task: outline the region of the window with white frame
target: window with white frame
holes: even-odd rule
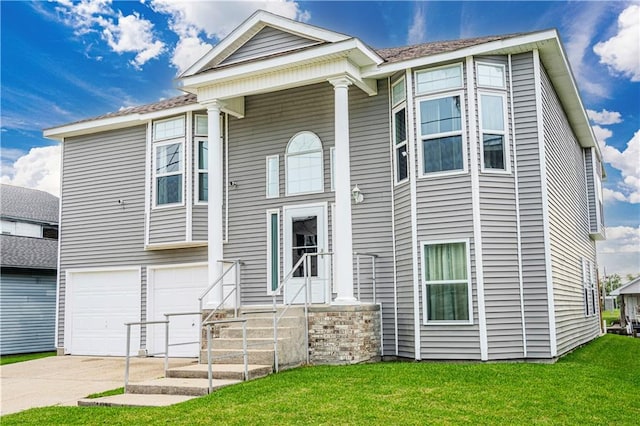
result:
[[[482,151],[483,165],[483,170],[490,171],[503,171],[507,169],[506,118],[506,96],[498,93],[479,93],[480,109],[480,120],[482,143],[481,147]]]
[[[200,136],[208,136],[208,115],[196,114],[195,117],[195,135]]]
[[[502,89],[506,89],[505,74],[505,66],[500,64],[477,63],[477,83],[479,87],[486,87]]]
[[[277,155],[266,156],[266,198],[274,198],[279,197],[279,156]]]
[[[406,181],[408,178],[408,161],[407,138],[406,111],[406,104],[402,104],[393,110],[393,133],[395,173],[394,172],[396,184]]]
[[[303,131],[293,136],[287,146],[285,159],[286,177],[286,194],[290,195],[319,192],[324,191],[323,176],[323,157],[322,144],[318,136],[311,132],[307,131]]]
[[[468,324],[472,323],[471,298],[470,265],[468,250],[468,240],[458,241],[429,242],[423,243],[423,289],[424,323],[461,323]]]
[[[462,64],[455,64],[431,69],[416,71],[416,93],[419,94],[431,93],[446,90],[462,88],[463,86]]]
[[[156,205],[160,206],[163,205],[178,204],[182,203],[183,171],[183,142],[174,142],[154,145],[155,171],[155,179]]]
[[[198,202],[208,202],[208,141],[203,139],[196,139],[197,147],[197,167]]]
[[[465,170],[463,135],[462,125],[463,121],[462,112],[462,94],[456,94],[440,97],[427,99],[419,101],[419,131],[421,136],[422,168],[423,174]]]
[[[268,292],[271,293],[277,290],[279,285],[280,259],[280,217],[279,210],[267,210],[267,256],[268,260],[267,265],[267,272]]]
[[[597,284],[595,274],[595,268],[592,262],[583,258],[582,261],[582,276],[583,286],[584,308],[585,316],[591,316],[595,315],[598,309],[598,303]]]
[[[406,99],[405,79],[402,77],[397,81],[392,84],[392,91],[391,89],[392,97],[392,107],[395,107]]]
[[[593,262],[589,262],[590,264],[590,285],[591,299],[592,307],[591,311],[593,315],[597,314],[599,310],[597,282],[597,277],[595,265]]]
[[[185,116],[180,116],[172,118],[163,120],[154,121],[153,126],[153,140],[156,141],[182,137],[185,135]]]

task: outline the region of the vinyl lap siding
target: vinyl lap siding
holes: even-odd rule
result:
[[[150,216],[150,228],[149,243],[153,244],[185,241],[186,229],[186,207],[170,207],[172,208],[152,209]]]
[[[549,196],[549,212],[551,247],[551,257],[553,276],[558,353],[560,355],[599,336],[599,315],[585,317],[582,277],[582,257],[586,258],[595,264],[595,244],[589,237],[589,219],[583,151],[573,133],[549,79],[543,69],[542,77],[543,121],[544,121],[548,192]]]
[[[319,43],[318,41],[302,37],[267,26],[261,30],[242,46],[219,64],[224,65],[251,59],[272,54],[284,52],[314,45]]]
[[[520,208],[524,307],[527,343],[527,355],[531,358],[550,358],[549,323],[545,262],[543,219],[541,188],[539,145],[536,109],[535,86],[533,56],[530,52],[512,56],[514,115],[517,153],[519,202]]]
[[[415,358],[414,311],[414,290],[413,267],[412,234],[410,196],[410,184],[407,182],[395,187],[394,192],[396,263],[396,275],[398,322],[398,355],[402,357]]]

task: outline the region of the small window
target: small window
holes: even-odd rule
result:
[[[185,116],[179,116],[171,119],[156,121],[153,124],[153,140],[155,141],[181,137],[185,135]]]
[[[506,170],[506,156],[505,107],[506,100],[504,96],[497,94],[487,94],[480,94],[481,123],[483,162],[483,170]]]
[[[597,285],[595,267],[592,261],[582,258],[582,277],[583,285],[584,307],[585,316],[592,316],[597,314],[599,308]]]
[[[479,63],[477,65],[477,82],[478,86],[496,88],[504,89],[506,87],[505,80],[505,68],[503,65]]]
[[[395,172],[395,182],[398,183],[404,182],[408,177],[408,162],[407,139],[406,112],[406,107],[403,105],[402,107],[395,110],[393,114],[393,132]]]
[[[42,231],[42,237],[44,238],[57,240],[58,238],[58,228],[56,227],[51,227],[43,226]]]
[[[427,243],[423,244],[423,290],[425,323],[471,323],[471,289],[469,268],[468,245],[467,241],[454,241],[450,242]]]
[[[274,198],[279,197],[279,155],[274,155],[266,157],[266,198]]]
[[[155,187],[156,193],[156,205],[160,205],[177,204],[182,203],[183,169],[183,143],[170,143],[155,146],[155,177],[156,183]]]
[[[422,140],[422,154],[423,170],[425,174],[460,170],[464,170],[464,151],[462,133],[461,95],[450,96],[420,101],[420,132]]]
[[[279,219],[280,215],[278,210],[269,210],[267,213],[267,256],[268,260],[267,267],[267,273],[268,289],[270,292],[274,292],[278,289],[279,283],[280,257],[280,242]]]
[[[416,91],[418,94],[429,93],[452,89],[462,88],[462,67],[460,63],[455,65],[426,70],[416,72]]]
[[[197,140],[198,152],[198,172],[197,170],[198,178],[198,202],[208,202],[208,141],[204,140]]]
[[[195,135],[200,136],[208,136],[208,116],[206,115],[195,115]]]
[[[393,82],[392,89],[392,106],[395,106],[402,102],[406,99],[405,80],[406,79],[402,78],[394,83]]]
[[[323,181],[323,159],[322,144],[318,136],[311,132],[302,132],[295,135],[288,143],[285,160],[286,164],[286,191],[287,195],[322,192],[324,188]]]

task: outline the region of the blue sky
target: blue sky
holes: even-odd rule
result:
[[[560,33],[585,105],[602,148],[608,177],[604,184],[605,211],[609,240],[598,245],[600,264],[609,273],[640,273],[640,53],[640,2],[561,2],[319,2],[269,1],[202,2],[177,2],[173,0],[146,0],[130,2],[60,0],[47,2],[0,2],[1,26],[2,182],[42,189],[57,194],[59,190],[58,150],[56,143],[42,138],[42,129],[181,94],[173,86],[173,78],[258,8],[357,37],[374,48],[397,46],[432,41],[556,28]]]

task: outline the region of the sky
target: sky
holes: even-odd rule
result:
[[[205,1],[145,0],[125,2],[106,0],[60,1],[0,1],[1,78],[1,182],[44,190],[59,196],[59,150],[58,143],[42,138],[42,129],[55,126],[137,105],[149,103],[181,94],[174,86],[174,78],[205,53],[258,8],[356,37],[374,49],[426,42],[557,28],[559,32],[584,104],[602,151],[607,175],[603,191],[608,240],[597,245],[601,275],[640,273],[640,2],[617,1],[525,2],[411,2],[389,1],[370,2],[272,1]]]

